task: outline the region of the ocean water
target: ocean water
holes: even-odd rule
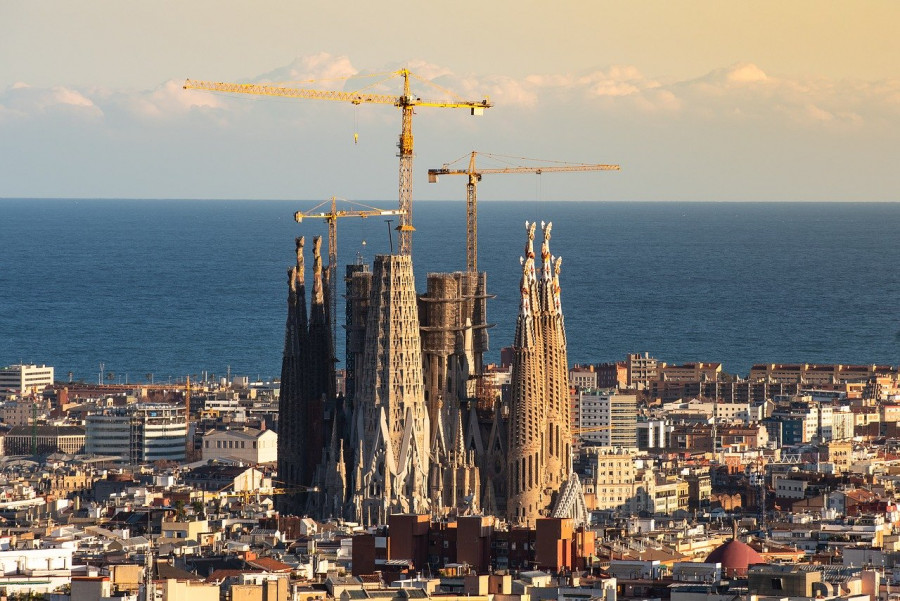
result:
[[[513,338],[525,220],[553,221],[552,253],[563,257],[561,284],[570,363],[622,360],[628,352],[646,352],[668,362],[721,361],[726,372],[745,375],[756,362],[898,363],[900,278],[900,204],[483,202],[479,207],[479,267],[488,272],[489,291],[497,296],[489,304],[492,361]],[[286,269],[293,263],[294,236],[326,235],[325,224],[309,220],[297,225],[291,215],[317,203],[304,201],[42,200],[0,200],[0,364],[31,362],[54,365],[58,377],[97,381],[100,363],[120,381],[168,381],[202,373],[270,378],[279,375],[286,308]],[[463,202],[420,202],[415,205],[414,267],[421,292],[426,272],[463,270],[465,263],[465,206]],[[390,225],[379,219],[347,219],[338,223],[339,264],[390,251]]]

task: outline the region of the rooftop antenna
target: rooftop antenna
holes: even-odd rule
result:
[[[393,243],[392,236],[391,225],[394,221],[391,219],[386,219],[385,221],[388,227],[389,240],[390,248],[390,254],[393,254]]]

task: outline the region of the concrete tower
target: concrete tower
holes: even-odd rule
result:
[[[424,398],[419,322],[411,257],[407,255],[378,255],[374,263],[362,361],[356,365],[358,375],[353,428],[361,435],[355,459],[352,517],[366,524],[385,523],[388,514],[398,512],[429,512],[428,487],[429,460],[428,449],[429,418]]]

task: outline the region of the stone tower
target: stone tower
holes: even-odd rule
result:
[[[451,273],[430,273],[427,278],[427,292],[419,297],[424,389],[431,430],[429,445],[431,468],[429,479],[429,494],[435,514],[470,512],[480,503],[481,491],[479,470],[474,464],[474,455],[466,439],[462,422],[468,421],[468,405],[476,396],[476,377],[483,372],[483,357],[488,341],[485,304],[486,273],[455,272]]]
[[[544,350],[544,364],[546,387],[546,400],[547,414],[545,439],[547,486],[557,492],[570,473],[570,455],[572,439],[570,412],[566,338],[560,301],[559,272],[562,258],[555,259],[549,254],[552,223],[542,224],[543,238],[541,249],[542,273],[539,286],[540,294],[540,325]]]
[[[328,273],[323,267],[320,249],[321,237],[314,238],[313,286],[310,310],[307,314],[304,251],[304,237],[296,238],[296,265],[289,270],[288,318],[286,323],[279,406],[278,476],[286,489],[298,489],[294,492],[279,496],[279,508],[283,513],[303,515],[310,507],[310,502],[317,500],[301,490],[318,484],[324,474],[320,458],[325,450],[334,447],[333,457],[339,455],[340,441],[331,440],[332,433],[339,431],[338,415],[335,398],[334,348],[328,311],[327,282]]]
[[[428,487],[429,462],[428,449],[429,419],[424,397],[419,322],[411,257],[407,255],[378,255],[375,260],[371,280],[371,291],[366,319],[365,342],[362,360],[356,365],[357,375],[353,427],[360,437],[355,452],[351,517],[366,524],[385,523],[388,514],[398,512],[429,512]]]
[[[279,477],[288,487],[304,484],[312,474],[307,473],[303,449],[303,438],[307,428],[307,416],[304,404],[307,372],[305,368],[308,350],[308,324],[306,302],[304,256],[304,238],[299,236],[296,240],[296,265],[288,270],[288,305],[281,377],[281,387],[279,403],[278,471]],[[278,498],[279,509],[286,513],[299,513],[302,508],[295,495],[285,495]]]
[[[549,515],[560,490],[571,474],[570,459],[571,435],[569,416],[566,342],[560,302],[558,272],[561,261],[554,262],[549,246],[552,224],[543,225],[540,280],[536,274],[534,244],[535,224],[526,223],[527,239],[522,265],[521,298],[513,346],[514,354],[511,377],[511,392],[508,434],[509,464],[507,472],[507,517],[512,524],[533,525],[536,518]]]
[[[507,474],[507,517],[512,524],[529,524],[542,514],[548,503],[543,494],[546,419],[545,410],[544,346],[537,312],[540,305],[535,275],[534,254],[533,247],[535,224],[526,224],[528,237],[524,256],[521,260],[522,270],[520,291],[521,295],[513,347],[514,355],[511,376],[510,422],[508,430],[509,467]]]
[[[335,266],[328,266],[328,272],[323,268],[321,252],[321,236],[313,238],[313,285],[310,303],[310,310],[308,332],[308,349],[306,364],[307,377],[306,382],[307,431],[303,440],[304,455],[307,463],[307,474],[314,475],[321,450],[329,446],[325,437],[329,437],[333,428],[327,427],[336,416],[334,409],[335,398],[334,344],[329,312],[330,302],[328,291],[327,278]],[[305,485],[313,484],[311,478]],[[326,424],[326,412],[328,416],[328,424]]]

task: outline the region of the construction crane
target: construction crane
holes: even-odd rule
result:
[[[291,494],[296,494],[308,492],[318,492],[320,489],[316,486],[292,485],[279,481],[272,482],[278,484],[283,484],[286,486],[279,486],[260,488],[252,490],[243,490],[239,491],[227,490],[235,485],[232,481],[214,492],[204,493],[205,497],[207,493],[212,497],[226,498],[235,497],[240,498],[243,502],[247,502],[253,498]]]
[[[300,223],[307,218],[320,218],[326,221],[328,228],[328,250],[329,268],[332,272],[329,278],[329,288],[331,313],[330,317],[334,344],[337,340],[337,282],[338,276],[337,271],[337,218],[354,217],[366,218],[370,217],[403,215],[401,210],[384,210],[342,199],[342,201],[364,208],[360,210],[338,210],[336,204],[338,199],[333,196],[330,200],[330,209],[327,213],[320,210],[329,201],[325,201],[306,211],[299,211],[294,214],[295,222]]]
[[[583,435],[586,434],[595,433],[613,429],[613,425],[603,425],[599,426],[592,426],[580,428],[571,428],[570,431],[572,441],[575,445],[579,445],[584,442]]]
[[[402,113],[401,128],[398,145],[399,151],[399,196],[400,224],[397,228],[399,232],[399,251],[402,256],[411,254],[412,216],[412,181],[413,147],[412,120],[415,107],[458,108],[470,109],[472,115],[481,115],[485,109],[493,106],[487,98],[479,101],[455,100],[425,100],[412,94],[410,88],[410,78],[414,78],[447,93],[440,87],[411,73],[407,68],[385,74],[385,78],[365,87],[370,88],[388,79],[403,77],[403,91],[400,96],[370,93],[362,89],[348,92],[338,91],[323,91],[304,88],[263,84],[247,84],[186,80],[183,88],[188,89],[259,95],[348,102],[357,105],[366,103],[389,104],[400,108]]]
[[[527,173],[540,174],[546,172],[601,171],[620,171],[620,165],[602,164],[567,163],[555,161],[546,161],[550,164],[531,166],[521,166],[511,165],[507,167],[484,169],[476,169],[476,151],[472,151],[469,157],[469,164],[467,169],[452,169],[452,165],[464,159],[465,156],[450,163],[445,163],[442,168],[428,170],[428,183],[437,183],[439,175],[463,175],[468,176],[467,190],[467,216],[466,265],[467,271],[473,273],[477,271],[477,184],[484,174],[508,174]],[[535,160],[485,153],[481,154],[492,158],[505,160],[514,159],[528,161]]]
[[[591,433],[603,431],[613,429],[613,425],[604,425],[600,426],[593,426],[581,428],[572,428],[571,431],[573,438],[577,438],[586,433]]]

